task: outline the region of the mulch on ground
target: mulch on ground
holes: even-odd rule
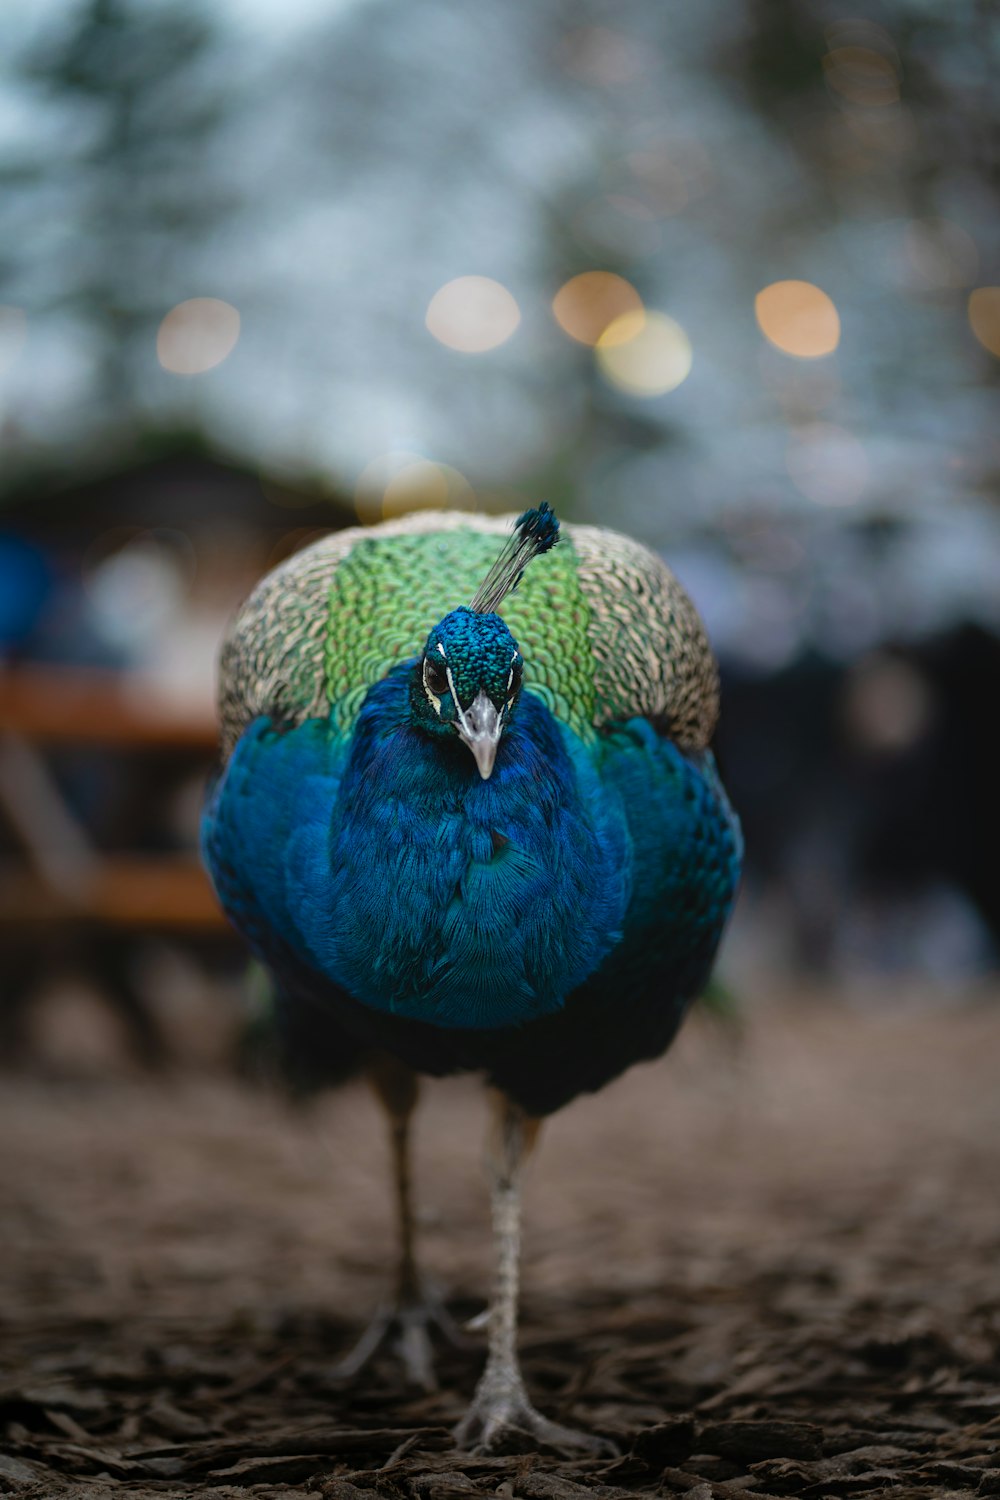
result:
[[[1,1097],[0,1491],[30,1500],[172,1496],[418,1500],[479,1495],[565,1500],[580,1494],[715,1497],[1000,1496],[1000,1007],[985,1001],[953,1011],[866,1017],[845,1007],[786,1006],[753,1012],[739,1045],[708,1022],[691,1025],[672,1055],[569,1109],[547,1125],[527,1195],[523,1353],[529,1388],[547,1415],[613,1437],[621,1458],[572,1460],[530,1450],[477,1458],[455,1452],[450,1435],[481,1369],[482,1351],[442,1349],[437,1393],[407,1391],[388,1353],[346,1389],[331,1371],[383,1294],[393,1258],[385,1143],[376,1107],[356,1084],[304,1110],[220,1076],[7,1079]],[[472,1079],[429,1086],[417,1144],[425,1263],[461,1318],[479,1312],[490,1281],[487,1203],[477,1161],[486,1108]]]

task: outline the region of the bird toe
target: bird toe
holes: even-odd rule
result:
[[[565,1456],[576,1456],[583,1452],[599,1457],[615,1458],[621,1456],[618,1447],[608,1439],[557,1423],[538,1412],[523,1393],[495,1393],[480,1390],[476,1395],[469,1409],[454,1431],[455,1444],[460,1450],[482,1455],[507,1446],[524,1448],[526,1439],[531,1446],[545,1446]]]
[[[396,1359],[408,1384],[429,1392],[438,1388],[435,1366],[434,1335],[459,1348],[471,1345],[438,1298],[428,1291],[423,1291],[415,1298],[403,1298],[382,1305],[355,1344],[328,1372],[330,1378],[338,1383],[353,1380],[383,1349],[388,1348]]]

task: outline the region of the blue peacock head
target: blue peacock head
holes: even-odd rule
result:
[[[530,560],[551,548],[558,541],[559,522],[546,503],[519,516],[512,533],[469,606],[452,610],[431,630],[410,682],[410,701],[414,722],[433,736],[456,736],[470,749],[481,777],[488,780],[492,772],[499,743],[514,711],[521,688],[523,661],[519,648],[504,620],[496,612],[502,600],[516,588]]]

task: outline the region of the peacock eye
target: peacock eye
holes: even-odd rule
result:
[[[423,665],[423,677],[425,685],[436,697],[442,697],[448,690],[448,683],[447,676],[443,668],[425,657]]]

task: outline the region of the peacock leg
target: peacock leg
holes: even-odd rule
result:
[[[429,1391],[436,1388],[431,1330],[436,1330],[452,1343],[463,1345],[464,1338],[442,1304],[426,1285],[416,1263],[410,1143],[410,1122],[419,1095],[416,1075],[405,1065],[386,1055],[378,1057],[367,1069],[368,1080],[388,1117],[397,1215],[399,1255],[394,1298],[380,1306],[356,1345],[331,1371],[335,1379],[349,1379],[356,1375],[386,1342],[391,1342],[409,1381]]]
[[[471,1404],[453,1435],[460,1448],[486,1452],[510,1433],[525,1435],[558,1450],[571,1452],[583,1450],[615,1456],[617,1449],[608,1441],[563,1426],[543,1416],[531,1404],[523,1381],[517,1351],[517,1335],[521,1217],[521,1182],[525,1163],[537,1136],[540,1122],[530,1117],[503,1094],[494,1093],[494,1117],[487,1154],[487,1169],[490,1181],[496,1258],[496,1278],[489,1318],[489,1342],[487,1362]]]

